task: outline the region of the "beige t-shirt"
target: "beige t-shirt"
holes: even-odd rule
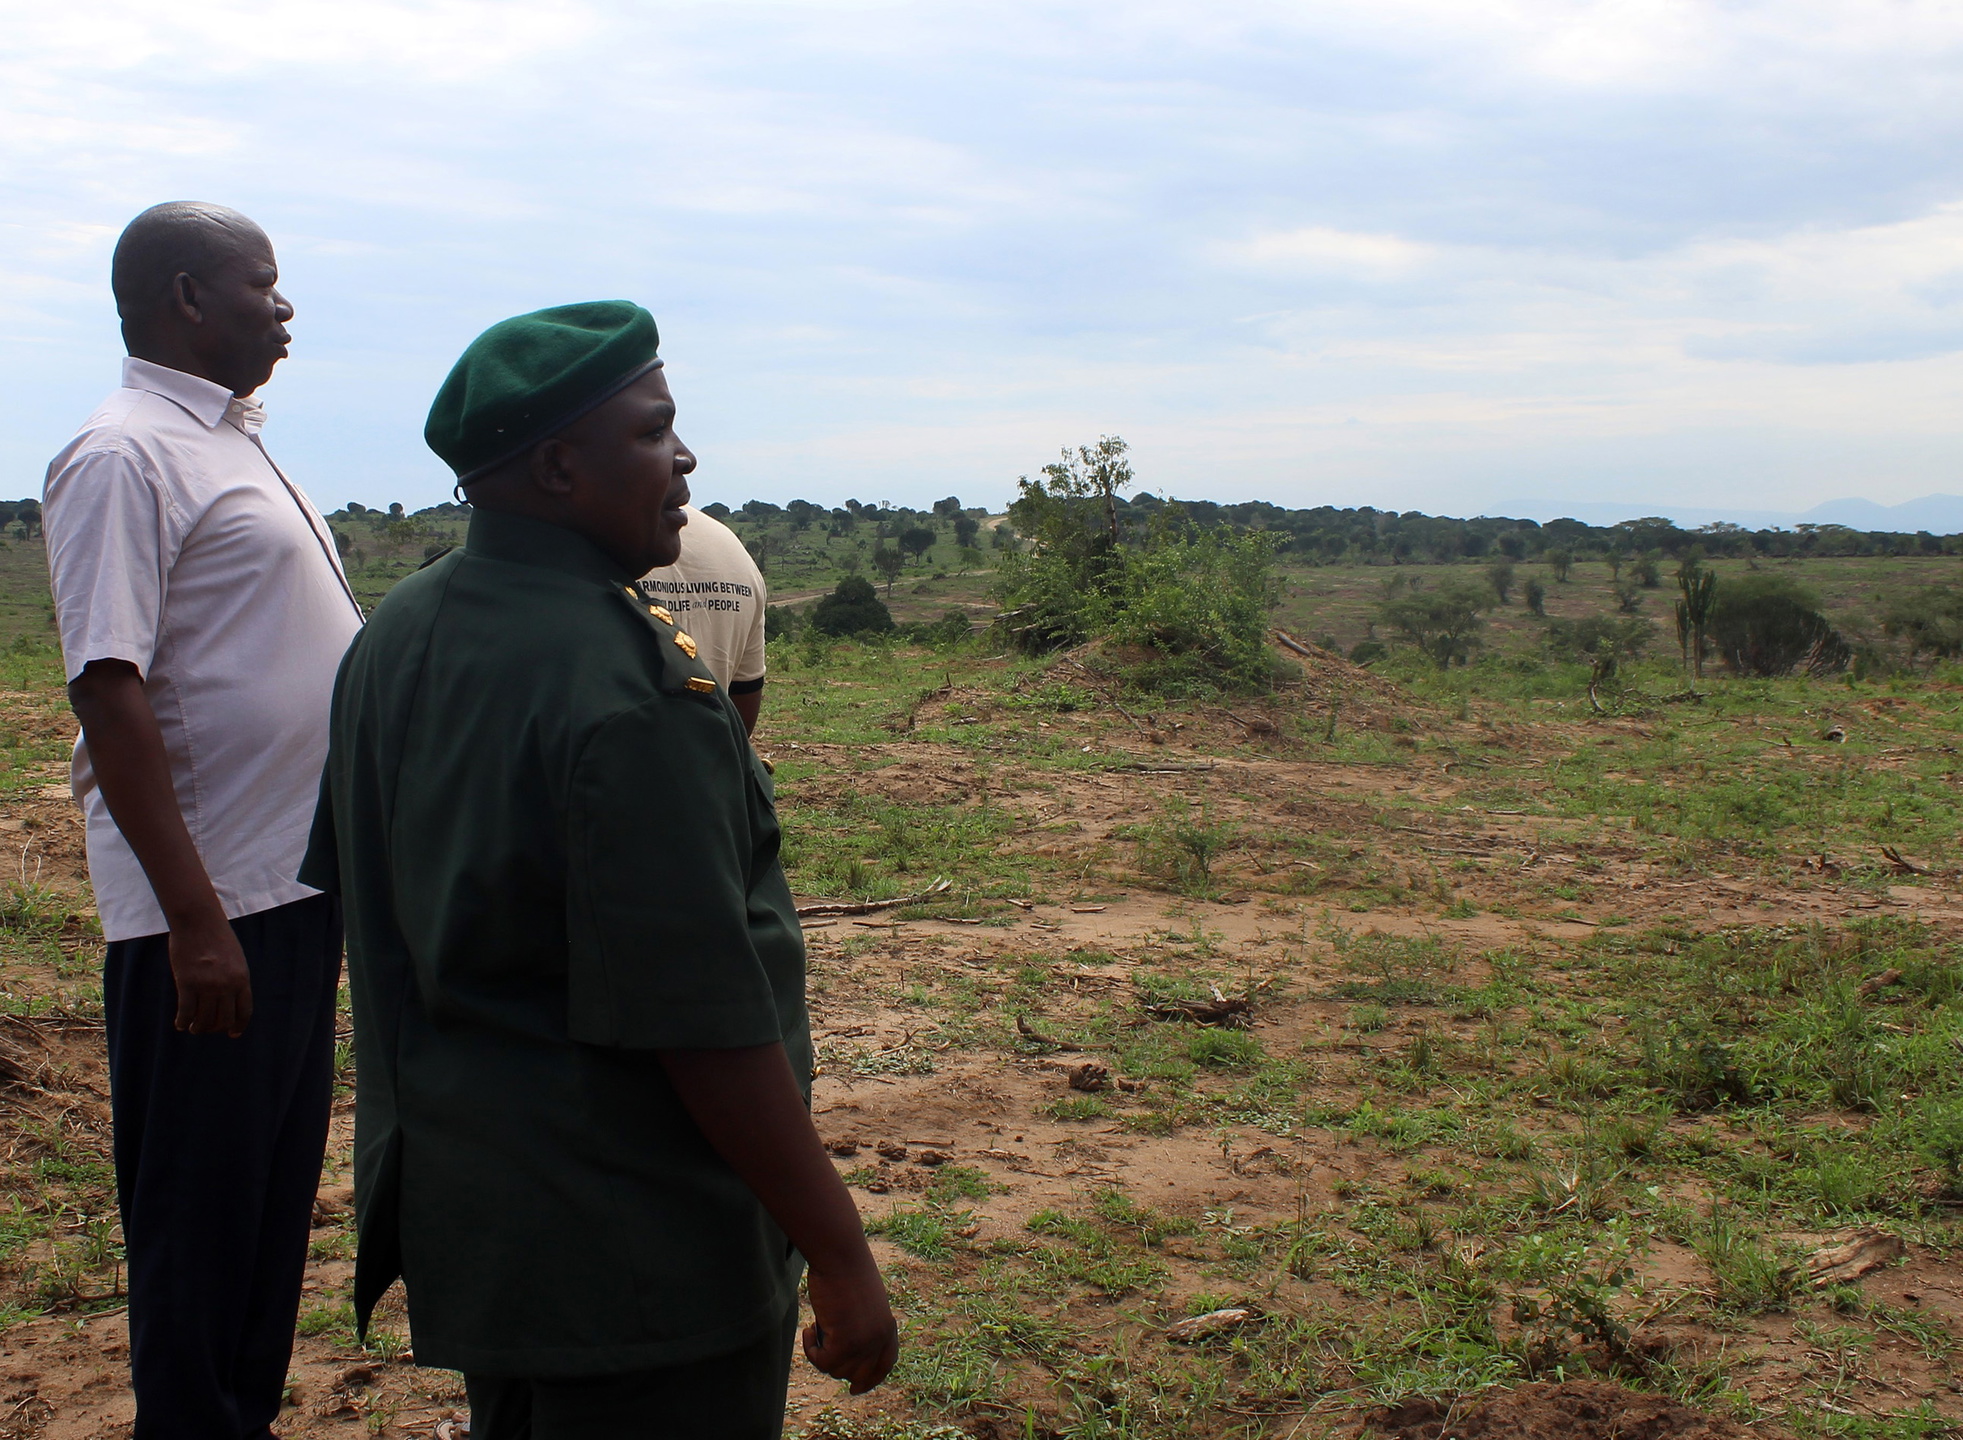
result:
[[[728,527],[688,505],[680,557],[674,565],[653,569],[637,583],[651,602],[668,608],[680,628],[697,642],[700,658],[727,690],[738,694],[760,689],[766,671],[765,624],[766,588],[759,569],[739,538]]]

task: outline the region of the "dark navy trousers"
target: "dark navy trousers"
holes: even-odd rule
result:
[[[282,1402],[329,1120],[342,931],[339,902],[322,894],[232,921],[250,968],[254,1011],[243,1037],[175,1032],[176,998],[165,935],[113,942],[106,948],[105,999],[117,1181],[127,1257],[131,1370],[137,1405],[134,1440],[265,1440]]]

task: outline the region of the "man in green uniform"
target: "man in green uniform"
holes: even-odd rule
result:
[[[474,507],[466,543],[392,590],[348,653],[336,685],[327,776],[304,881],[341,894],[346,912],[358,1066],[356,1185],[360,1238],[355,1301],[363,1323],[386,1286],[403,1277],[418,1362],[465,1373],[476,1440],[592,1440],[602,1436],[746,1440],[780,1435],[802,1265],[816,1319],[803,1338],[808,1359],[861,1392],[879,1383],[897,1356],[895,1322],[851,1200],[808,1118],[810,1055],[801,934],[782,869],[771,788],[734,709],[669,615],[644,600],[632,581],[676,558],[693,457],[677,438],[652,317],[625,301],[550,309],[503,322],[473,341],[436,397],[425,438],[458,475]]]

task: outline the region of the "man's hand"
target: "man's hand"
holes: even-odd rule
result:
[[[898,1356],[898,1331],[884,1285],[876,1269],[868,1266],[835,1277],[813,1267],[809,1272],[809,1289],[815,1320],[803,1333],[803,1350],[810,1363],[825,1374],[850,1382],[854,1396],[875,1388],[893,1368]]]
[[[806,1260],[815,1323],[804,1332],[803,1347],[808,1360],[823,1373],[849,1381],[855,1395],[876,1387],[892,1369],[898,1354],[897,1326],[853,1201],[819,1140],[782,1044],[733,1049],[663,1050],[659,1057],[681,1101],[712,1146],[749,1187]]]
[[[224,1033],[235,1039],[242,1035],[252,1015],[252,997],[247,960],[232,928],[220,911],[216,917],[172,924],[169,935],[169,957],[177,994],[176,1029],[194,1034]]]

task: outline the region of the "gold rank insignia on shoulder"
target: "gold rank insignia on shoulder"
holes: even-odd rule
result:
[[[671,613],[663,606],[650,604],[647,612],[654,618],[665,624],[672,626],[675,622]]]
[[[686,685],[689,690],[696,693],[713,693],[716,688],[716,682],[706,677],[692,676],[687,678]]]
[[[674,637],[675,644],[689,659],[694,660],[698,653],[698,646],[691,636],[684,632],[678,630]]]

